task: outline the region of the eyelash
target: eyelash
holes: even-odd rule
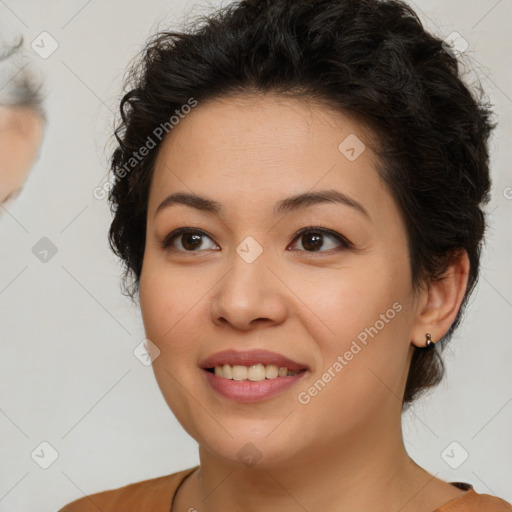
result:
[[[340,248],[334,249],[314,251],[301,251],[309,254],[328,253],[333,250],[344,250],[353,248],[353,244],[344,237],[335,231],[316,226],[308,226],[295,233],[292,239],[292,242],[301,236],[308,234],[316,234],[327,235],[337,239],[341,246]],[[166,236],[160,245],[163,250],[188,253],[203,252],[198,250],[191,251],[176,249],[170,246],[174,239],[185,233],[202,235],[211,239],[210,235],[204,231],[198,228],[193,228],[183,227],[175,230]]]

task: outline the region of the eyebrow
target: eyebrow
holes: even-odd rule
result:
[[[321,191],[307,192],[291,196],[277,202],[274,207],[274,215],[282,215],[317,204],[332,203],[344,205],[353,208],[363,215],[371,222],[371,217],[362,204],[342,192],[335,190],[319,190]],[[155,212],[155,216],[162,210],[171,206],[179,204],[218,215],[223,211],[221,203],[203,196],[181,192],[177,192],[168,196],[160,203]]]

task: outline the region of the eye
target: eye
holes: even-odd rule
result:
[[[197,228],[190,228],[184,227],[175,230],[165,237],[161,244],[162,249],[183,252],[199,252],[203,243],[202,237],[205,237],[211,240],[210,236],[205,232]],[[310,226],[300,230],[294,235],[293,240],[299,238],[307,252],[326,252],[326,250],[319,251],[324,244],[324,237],[328,237],[337,242],[339,250],[348,249],[353,246],[347,239],[337,232],[321,227]],[[180,241],[182,249],[175,247],[175,241]],[[218,246],[214,244],[209,249],[217,250]],[[328,247],[327,250],[336,249],[336,242],[333,247]]]
[[[293,240],[299,238],[307,252],[326,252],[326,250],[320,251],[320,249],[324,243],[324,237],[328,237],[337,241],[341,248],[337,248],[340,250],[352,248],[352,244],[347,239],[337,232],[325,228],[310,226],[300,230],[298,233],[296,233]],[[328,247],[327,250],[336,249],[331,243],[331,247]]]
[[[162,249],[172,250],[184,252],[198,252],[197,248],[202,246],[202,242],[201,238],[204,237],[211,238],[203,231],[196,228],[189,228],[183,227],[175,230],[165,237],[161,244]],[[174,245],[174,239],[181,240],[181,245],[185,250],[176,248]],[[213,249],[217,248],[216,244]]]

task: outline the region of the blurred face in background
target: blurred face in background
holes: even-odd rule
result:
[[[4,206],[8,200],[14,199],[20,192],[39,153],[43,134],[43,121],[37,113],[26,107],[12,107],[0,106],[0,203]]]

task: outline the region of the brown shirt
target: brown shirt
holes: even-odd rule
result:
[[[172,503],[177,490],[181,483],[199,467],[195,467],[165,476],[134,483],[117,489],[109,490],[83,497],[67,505],[57,512],[170,512]],[[507,502],[499,498],[475,492],[470,484],[456,482],[451,484],[466,492],[432,512],[512,512],[512,506]]]

